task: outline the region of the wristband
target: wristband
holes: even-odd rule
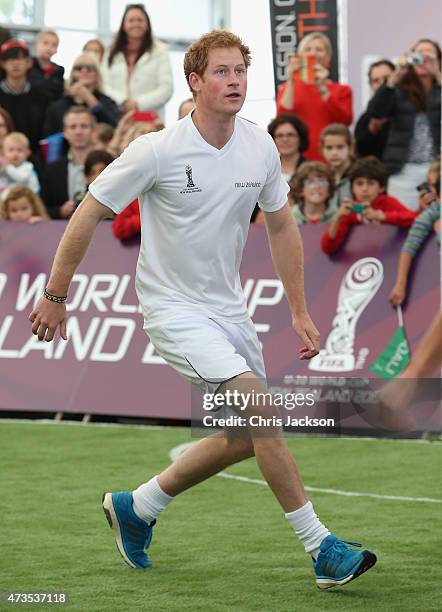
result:
[[[67,296],[62,297],[53,295],[53,294],[47,292],[47,291],[45,287],[43,294],[44,297],[48,300],[57,303],[65,303],[67,299]]]

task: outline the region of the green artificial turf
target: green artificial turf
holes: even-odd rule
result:
[[[132,489],[168,465],[170,449],[191,440],[189,430],[5,422],[0,421],[1,476],[0,591],[67,591],[70,597],[66,610],[181,612],[213,611],[266,612],[440,610],[440,539],[442,504],[342,496],[315,492],[309,494],[322,521],[342,538],[360,542],[377,553],[379,562],[373,569],[345,587],[323,592],[316,590],[311,564],[267,486],[215,477],[178,497],[166,511],[156,525],[150,555],[155,567],[146,571],[131,570],[120,558],[101,508],[101,492]],[[398,496],[441,498],[441,443],[331,439],[308,437],[288,439],[307,486]],[[253,459],[229,468],[228,473],[263,480]],[[0,609],[13,610],[16,606],[3,605]]]

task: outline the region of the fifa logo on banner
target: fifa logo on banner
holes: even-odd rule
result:
[[[343,279],[339,291],[337,308],[333,323],[333,328],[327,338],[324,349],[309,362],[308,369],[324,372],[347,372],[355,369],[354,343],[357,323],[361,315],[378,290],[383,280],[383,265],[377,258],[367,257],[359,260],[352,265]]]

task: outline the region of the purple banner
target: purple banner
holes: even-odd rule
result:
[[[0,221],[0,410],[64,412],[189,419],[190,387],[158,357],[143,330],[134,287],[134,276],[139,244],[124,245],[113,237],[109,223],[104,222],[98,227],[87,255],[74,278],[69,294],[68,343],[57,337],[53,343],[41,343],[32,335],[27,317],[45,285],[55,251],[66,222],[46,222],[30,225]],[[269,379],[280,379],[292,375],[319,376],[369,376],[368,367],[385,347],[397,328],[397,315],[388,303],[388,295],[394,283],[398,256],[405,232],[383,226],[354,228],[344,250],[331,259],[318,249],[323,226],[301,226],[305,255],[305,284],[310,313],[321,332],[323,352],[311,362],[301,362],[296,358],[300,343],[292,330],[288,307],[270,257],[265,230],[262,226],[252,226],[244,255],[241,274],[250,312],[261,340]],[[410,283],[409,300],[404,310],[405,327],[412,350],[439,309],[440,282],[439,255],[435,240],[429,240],[415,262]]]

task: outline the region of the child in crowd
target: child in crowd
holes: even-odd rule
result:
[[[440,182],[441,165],[438,159],[431,164],[427,174],[427,182],[417,186],[419,202],[419,212],[423,211],[437,199],[437,195],[435,187],[438,181]]]
[[[428,183],[434,188],[436,196],[440,197],[440,195],[437,191],[437,184],[441,185],[440,184],[441,164],[440,159],[435,159],[437,160],[433,161],[428,171]]]
[[[440,245],[441,224],[440,213],[441,209],[440,200],[440,176],[438,176],[434,189],[435,198],[423,211],[419,213],[409,231],[406,239],[400,253],[397,272],[396,281],[389,297],[390,303],[394,306],[400,305],[405,300],[410,269],[414,258],[430,234],[434,232],[437,240]]]
[[[77,207],[85,196],[89,186],[101,173],[104,169],[114,161],[114,157],[108,151],[100,149],[95,149],[89,152],[85,160],[83,173],[85,177],[86,191],[76,193],[74,197],[74,201]]]
[[[385,166],[374,156],[358,159],[350,169],[348,175],[353,195],[353,201],[349,198],[344,199],[328,227],[321,240],[321,247],[324,252],[330,254],[338,250],[344,241],[352,225],[364,223],[376,223],[389,224],[409,228],[416,216],[416,212],[409,210],[397,200],[384,193],[387,182],[388,176]]]
[[[5,137],[3,144],[3,158],[0,162],[0,192],[11,186],[18,184],[25,186],[36,192],[40,192],[40,185],[33,164],[27,160],[31,152],[28,139],[22,132],[12,132]]]
[[[42,220],[49,220],[49,216],[43,203],[39,196],[27,187],[17,185],[8,189],[3,195],[0,201],[0,219],[15,221],[24,221],[32,224]]]
[[[36,57],[33,58],[32,65],[29,75],[29,80],[33,86],[43,86],[46,91],[53,101],[62,96],[64,91],[64,68],[56,63],[52,62],[51,58],[57,53],[59,42],[59,38],[55,31],[49,30],[44,30],[37,34],[35,46]]]
[[[347,173],[352,163],[353,157],[353,139],[350,131],[348,127],[342,124],[335,123],[328,126],[322,131],[320,139],[321,148],[323,157],[334,173],[335,191],[331,204],[337,209],[343,199],[351,196],[351,188]]]
[[[94,148],[96,149],[107,150],[114,136],[115,131],[114,127],[108,124],[103,122],[99,122],[96,126],[94,132]]]
[[[94,53],[97,57],[99,62],[101,63],[105,52],[105,48],[102,42],[98,39],[89,39],[84,45],[82,51],[87,52]]]
[[[3,78],[0,87],[0,106],[9,112],[16,131],[24,133],[28,137],[32,151],[36,153],[39,149],[39,142],[42,137],[42,131],[45,113],[51,98],[42,87],[33,85],[29,80],[29,71],[32,65],[29,48],[25,41],[18,39],[9,39],[0,46],[0,66]]]
[[[114,157],[108,152],[103,150],[98,149],[90,152],[85,159],[84,169],[84,173],[86,181],[86,188],[99,176],[104,169],[114,161]]]
[[[299,168],[291,185],[290,197],[294,202],[292,209],[292,214],[297,224],[325,222],[329,222],[333,217],[336,212],[336,207],[330,207],[329,202],[334,192],[334,179],[332,170],[325,164],[318,162],[304,162]]]

